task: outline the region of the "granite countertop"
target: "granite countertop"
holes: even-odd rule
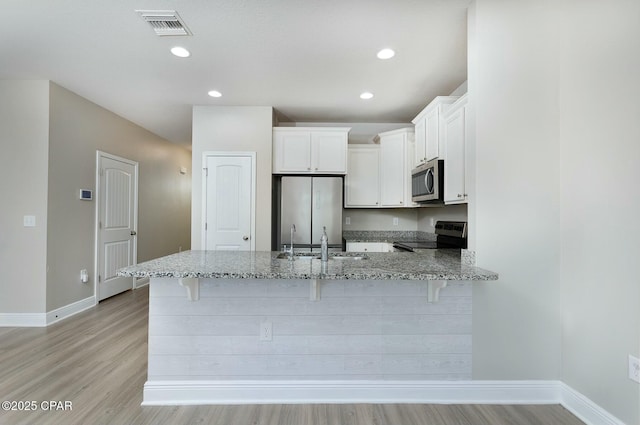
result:
[[[361,253],[368,259],[330,259],[324,267],[319,259],[276,259],[280,252],[258,251],[185,251],[118,270],[118,275],[138,277],[260,279],[345,279],[368,280],[476,280],[485,281],[499,279],[496,273],[462,263],[460,250],[452,249],[434,249],[417,252]],[[359,255],[355,253],[340,253],[344,255]]]

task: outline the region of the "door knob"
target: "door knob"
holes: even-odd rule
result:
[[[247,236],[243,236],[243,240],[246,241],[250,238]]]
[[[133,236],[137,235],[137,232],[132,230],[130,233],[131,236]]]

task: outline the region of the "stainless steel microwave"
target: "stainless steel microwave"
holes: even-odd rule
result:
[[[423,203],[436,203],[443,202],[444,192],[444,160],[434,159],[423,164],[412,170],[412,201]]]

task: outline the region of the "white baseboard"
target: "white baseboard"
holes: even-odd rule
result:
[[[143,405],[214,404],[289,404],[302,403],[306,404],[321,403],[428,403],[445,404],[462,403],[485,404],[559,404],[558,381],[146,381],[144,388]]]
[[[150,279],[147,277],[143,277],[145,278],[135,278],[134,281],[134,289],[138,289],[145,286],[149,285]]]
[[[45,327],[76,314],[89,308],[95,306],[95,297],[92,296],[46,313],[0,313],[0,327]]]
[[[585,423],[589,425],[624,425],[624,423],[579,392],[562,382],[559,382],[560,393],[561,397],[561,404],[568,410]]]
[[[51,311],[46,314],[46,324],[47,326],[74,315],[94,306],[95,306],[95,298],[96,297],[92,296],[73,303]]]
[[[43,327],[47,326],[47,318],[45,313],[0,313],[0,327]]]
[[[51,311],[47,313],[47,326],[48,326],[68,317],[70,317],[96,305],[96,301],[95,297],[91,296],[84,299],[64,306]]]
[[[625,425],[621,421],[581,394],[560,381],[146,381],[144,388],[143,405],[251,404],[316,404],[375,403],[468,404],[561,404],[588,425]]]

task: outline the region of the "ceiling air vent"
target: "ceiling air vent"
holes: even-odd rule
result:
[[[192,35],[176,11],[170,10],[135,10],[144,20],[150,24],[157,36],[179,36]]]

